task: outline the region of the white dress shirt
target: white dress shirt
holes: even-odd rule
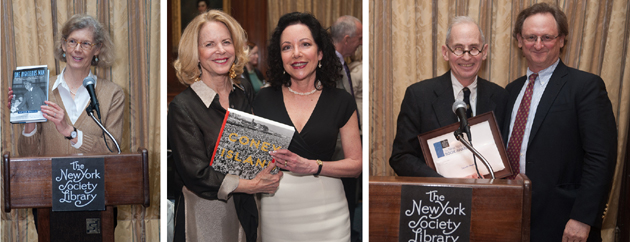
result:
[[[464,89],[464,87],[451,72],[451,79],[455,101],[463,101],[464,97],[463,87]],[[476,76],[474,81],[468,87],[471,93],[470,96],[470,104],[472,111],[472,116],[476,116],[476,112],[477,90],[477,83],[478,77]]]
[[[77,89],[74,99],[73,99],[68,85],[64,78],[65,67],[61,74],[57,76],[57,78],[53,86],[52,90],[59,89],[59,93],[61,97],[64,106],[66,114],[72,123],[73,126],[80,116],[85,110],[90,101],[90,97],[88,92],[86,88],[82,85]],[[79,149],[82,144],[82,137],[83,135],[81,130],[77,130],[77,143],[71,143],[72,147]],[[97,84],[97,77],[90,71],[87,77],[91,77],[95,80],[94,83],[95,88]],[[37,126],[32,132],[27,134],[23,132],[24,136],[28,137],[34,135],[37,129]]]
[[[529,138],[538,106],[541,98],[552,75],[559,62],[559,58],[555,63],[539,72],[534,84],[530,108],[523,136],[523,140],[520,151],[519,162],[520,173],[526,174],[526,154]],[[527,72],[527,78],[514,104],[511,114],[508,142],[511,137],[512,131],[517,114],[528,83],[529,77],[533,73],[528,67]]]

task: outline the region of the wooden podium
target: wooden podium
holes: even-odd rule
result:
[[[369,186],[369,235],[370,241],[393,241],[398,242],[399,233],[401,198],[401,186],[406,185],[442,187],[472,188],[472,202],[470,211],[470,241],[519,241],[528,242],[530,237],[531,182],[524,174],[519,174],[515,180],[495,179],[473,179],[406,177],[389,176],[385,177],[370,177]]]
[[[22,157],[10,158],[9,152],[5,152],[3,156],[4,202],[4,211],[8,213],[11,209],[24,208],[38,208],[38,238],[40,242],[50,242],[50,215],[52,208],[52,158],[65,158],[63,157]],[[138,153],[132,154],[100,155],[76,155],[80,157],[103,157],[104,161],[105,201],[106,210],[101,212],[101,231],[102,241],[114,241],[114,224],[113,207],[119,205],[125,205],[140,204],[148,208],[150,199],[148,169],[148,150],[139,148]]]

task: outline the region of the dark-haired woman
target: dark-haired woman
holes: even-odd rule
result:
[[[258,115],[283,123],[294,126],[297,130],[288,149],[279,150],[272,153],[278,167],[286,170],[275,195],[263,195],[261,202],[262,241],[350,241],[350,226],[349,213],[342,183],[340,177],[357,177],[361,172],[361,145],[355,105],[351,96],[343,90],[334,88],[341,69],[330,37],[313,15],[302,13],[290,13],[281,17],[273,34],[268,50],[269,77],[271,86],[260,91],[254,103],[254,112]],[[331,162],[338,134],[340,133],[345,159]]]

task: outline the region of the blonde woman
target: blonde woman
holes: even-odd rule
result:
[[[184,31],[180,42],[178,59],[174,63],[179,81],[189,87],[174,98],[169,107],[168,116],[168,137],[175,165],[175,183],[182,193],[177,197],[175,211],[175,241],[238,241],[240,227],[244,231],[247,241],[257,241],[258,213],[253,194],[258,193],[275,193],[282,173],[271,175],[270,170],[275,167],[273,163],[251,180],[240,179],[234,175],[225,175],[214,170],[209,164],[227,109],[231,108],[251,112],[251,103],[254,93],[251,85],[236,78],[240,75],[247,60],[247,54],[244,48],[245,34],[238,22],[224,12],[212,10],[193,19]]]

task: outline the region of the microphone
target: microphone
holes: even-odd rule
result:
[[[91,99],[91,107],[93,107],[96,111],[96,112],[99,119],[100,121],[101,117],[98,101],[95,92],[94,87],[95,81],[92,77],[88,76],[83,81],[83,86],[87,89]]]
[[[471,141],[471,137],[470,128],[468,123],[466,114],[467,108],[467,104],[464,102],[460,100],[456,101],[455,101],[452,107],[452,111],[457,115],[460,121],[460,126],[459,131],[467,134],[469,141]]]

